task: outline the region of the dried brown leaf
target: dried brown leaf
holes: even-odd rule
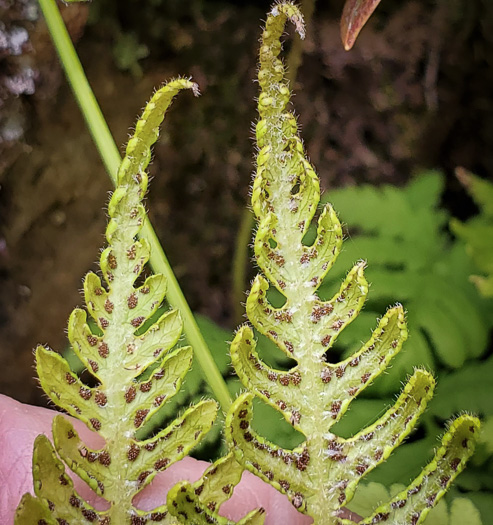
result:
[[[359,33],[370,17],[380,2],[380,0],[346,0],[343,11],[340,24],[342,40],[345,50],[350,50],[353,46]]]

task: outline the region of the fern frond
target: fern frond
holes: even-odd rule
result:
[[[475,293],[474,287],[467,282],[472,267],[458,242],[452,243],[444,233],[449,217],[446,211],[439,208],[444,185],[444,176],[435,172],[427,172],[419,175],[402,189],[387,185],[376,187],[369,185],[335,189],[330,192],[330,201],[344,219],[350,238],[332,270],[319,289],[320,297],[329,297],[350,263],[363,255],[368,261],[367,279],[372,283],[372,291],[362,315],[353,329],[344,333],[338,343],[345,353],[355,349],[366,336],[382,304],[394,297],[405,304],[409,314],[409,340],[406,344],[406,351],[397,356],[389,373],[381,378],[373,391],[381,395],[395,392],[413,366],[424,366],[435,370],[440,364],[448,368],[460,369],[469,360],[480,356],[488,349],[489,333],[493,312],[490,305]]]
[[[463,497],[456,497],[451,501],[444,498],[433,508],[429,510],[428,521],[434,525],[460,525],[466,523],[469,525],[481,525],[482,523],[479,511],[471,500]],[[388,500],[401,492],[405,489],[404,485],[398,484],[394,484],[388,489],[386,486],[373,482],[359,486],[358,492],[351,503],[351,510],[359,515],[364,514],[372,514],[375,507],[375,502]]]
[[[480,214],[465,223],[453,218],[450,223],[453,232],[466,243],[467,250],[478,269],[487,275],[472,275],[471,279],[484,297],[493,297],[493,183],[476,176],[462,168],[458,168],[456,172],[457,176],[480,209]]]
[[[229,453],[228,455],[218,460],[206,470],[200,479],[193,484],[183,481],[174,486],[168,493],[168,507],[171,514],[179,519],[181,523],[189,525],[206,525],[210,524],[227,525],[263,525],[265,516],[263,509],[257,509],[250,512],[243,518],[237,522],[232,521],[219,515],[218,511],[221,505],[232,496],[234,487],[240,482],[243,470],[242,466],[235,459],[233,453]]]
[[[166,281],[162,275],[151,275],[139,288],[134,285],[149,258],[149,244],[144,240],[136,240],[146,218],[142,201],[147,190],[148,177],[145,171],[165,113],[174,96],[182,89],[191,89],[197,95],[197,85],[188,80],[178,78],[158,90],[147,105],[130,141],[118,173],[118,183],[108,207],[110,219],[106,232],[108,245],[101,254],[100,265],[105,285],[95,273],[89,273],[84,280],[84,294],[88,312],[97,324],[99,331],[93,331],[88,324],[86,311],[75,308],[69,320],[69,338],[75,352],[91,374],[96,386],[89,386],[70,370],[68,363],[58,354],[40,345],[36,351],[37,369],[41,385],[53,402],[97,432],[104,440],[104,447],[92,450],[80,439],[71,422],[61,416],[54,417],[53,430],[55,451],[46,437],[40,436],[35,442],[33,471],[36,499],[25,495],[16,515],[16,523],[74,523],[129,524],[162,522],[168,514],[165,504],[152,511],[142,511],[134,507],[132,500],[156,475],[186,455],[212,426],[217,410],[215,401],[203,401],[192,407],[151,438],[140,441],[136,434],[159,408],[177,392],[192,362],[191,347],[173,348],[181,337],[182,325],[179,312],[173,310],[165,312],[143,331],[143,326],[156,312],[166,294]],[[75,491],[58,456],[100,496],[108,502],[109,510],[101,511],[90,507]],[[144,379],[142,375],[150,366],[154,368]]]
[[[306,235],[320,201],[319,181],[303,149],[295,116],[286,109],[291,96],[279,56],[281,49],[280,40],[287,20],[303,35],[303,19],[297,7],[289,1],[274,4],[267,19],[261,42],[259,80],[261,91],[258,102],[260,119],[255,128],[258,147],[257,172],[253,185],[252,206],[259,224],[255,239],[255,256],[262,273],[255,279],[247,301],[247,314],[252,325],[271,340],[297,364],[287,372],[267,366],[256,352],[252,329],[246,325],[239,329],[231,347],[232,360],[239,378],[250,391],[237,397],[226,419],[226,438],[238,462],[288,496],[295,508],[311,517],[319,524],[347,524],[351,522],[340,517],[342,507],[350,501],[360,480],[387,458],[410,432],[433,394],[434,380],[430,373],[418,368],[407,383],[396,403],[376,422],[347,440],[332,433],[332,426],[340,420],[354,398],[384,371],[408,337],[403,307],[398,305],[388,310],[367,342],[358,352],[336,364],[327,363],[326,357],[342,330],[356,318],[364,304],[368,291],[363,262],[359,262],[351,269],[337,292],[328,300],[322,300],[316,291],[342,249],[342,227],[331,205],[325,205],[317,220],[316,236],[312,244],[306,243]],[[461,416],[446,434],[434,460],[396,501],[391,500],[363,523],[419,524],[423,521],[428,511],[441,497],[472,451],[479,422],[471,416]],[[278,411],[306,440],[292,450],[282,448],[258,435],[251,426],[253,396],[259,397]],[[268,297],[269,288],[275,288],[286,300],[282,307],[274,308]]]

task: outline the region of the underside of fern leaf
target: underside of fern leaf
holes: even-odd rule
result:
[[[89,327],[85,310],[75,309],[69,319],[68,335],[74,350],[93,377],[94,386],[88,386],[70,370],[68,363],[58,354],[40,345],[36,350],[37,369],[42,387],[53,402],[84,423],[104,439],[104,447],[94,450],[82,441],[70,421],[62,416],[56,416],[53,425],[54,448],[45,436],[37,437],[33,457],[33,473],[36,498],[28,494],[23,497],[16,516],[16,524],[42,524],[94,523],[107,524],[178,523],[168,513],[165,502],[159,508],[145,512],[134,507],[132,500],[156,475],[187,454],[210,428],[214,420],[217,409],[215,401],[204,401],[192,407],[151,438],[139,441],[137,433],[163,404],[178,391],[192,361],[191,347],[173,348],[181,336],[182,324],[179,313],[175,310],[167,311],[144,330],[143,326],[155,313],[165,297],[166,281],[162,275],[151,275],[140,287],[134,285],[149,257],[149,243],[136,239],[146,217],[142,201],[147,189],[148,178],[145,171],[150,159],[150,148],[157,139],[164,113],[175,95],[182,89],[192,89],[197,95],[197,86],[185,78],[170,82],[155,93],[137,124],[134,136],[130,140],[118,174],[118,182],[109,204],[110,221],[106,230],[107,248],[102,252],[100,264],[105,283],[94,273],[89,273],[84,280],[84,294],[88,312],[97,324],[99,331]],[[109,504],[105,511],[94,509],[76,493],[61,460]],[[152,371],[143,380],[142,375],[150,366]]]
[[[291,96],[283,64],[278,58],[281,49],[280,38],[288,19],[302,37],[304,32],[302,14],[291,2],[281,2],[274,5],[267,19],[260,50],[259,82],[261,90],[258,102],[260,118],[255,129],[258,147],[257,172],[253,187],[252,206],[259,223],[254,244],[256,260],[263,274],[256,277],[247,300],[248,319],[258,331],[268,337],[297,365],[288,372],[271,368],[262,362],[256,350],[252,328],[244,324],[237,333],[231,348],[232,361],[239,377],[248,390],[235,401],[226,421],[227,439],[238,461],[287,496],[298,510],[313,517],[316,524],[352,524],[341,516],[342,507],[351,500],[358,482],[379,464],[384,461],[411,431],[433,394],[434,380],[429,372],[416,368],[395,404],[373,424],[346,440],[330,431],[347,410],[352,400],[385,370],[408,336],[402,305],[391,307],[379,322],[370,339],[359,351],[341,363],[329,364],[326,357],[340,332],[355,319],[363,306],[368,290],[363,261],[355,264],[332,299],[324,302],[317,295],[317,288],[341,251],[342,227],[330,204],[324,207],[317,219],[317,235],[312,245],[304,244],[304,237],[315,216],[320,199],[318,179],[304,152],[295,116],[286,109]],[[463,414],[451,424],[434,459],[410,485],[407,489],[362,522],[366,524],[384,523],[418,525],[440,498],[472,452],[479,425],[477,418]],[[304,442],[293,450],[284,449],[258,435],[251,426],[253,399],[255,395],[279,411],[294,428],[305,436]],[[270,303],[267,293],[272,286],[285,297],[285,305],[277,308]]]
[[[234,487],[238,484],[241,479],[243,468],[235,459],[233,453],[229,453],[228,455],[218,460],[204,472],[203,476],[194,484],[184,481],[177,484],[168,492],[168,506],[170,513],[177,517],[183,524],[204,525],[212,524],[223,525],[263,525],[265,516],[263,509],[257,509],[250,512],[239,521],[235,522],[223,517],[218,514],[219,507],[232,496]]]

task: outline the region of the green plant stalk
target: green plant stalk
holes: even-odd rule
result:
[[[40,6],[69,83],[102,159],[104,165],[114,185],[116,181],[117,172],[121,162],[121,156],[88,81],[69,35],[57,6],[55,0],[40,0]],[[193,315],[169,263],[150,221],[147,219],[144,225],[140,236],[147,239],[151,247],[151,254],[149,262],[155,272],[163,274],[168,282],[168,288],[167,297],[170,303],[180,311],[184,322],[184,331],[188,341],[192,345],[206,381],[207,381],[223,410],[227,411],[231,404],[231,398],[225,382],[196,323]]]

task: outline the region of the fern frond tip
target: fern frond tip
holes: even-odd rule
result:
[[[146,106],[141,117],[136,124],[134,136],[127,143],[125,156],[120,166],[117,177],[118,185],[124,185],[128,183],[130,179],[137,178],[136,183],[143,184],[142,193],[145,193],[147,185],[146,181],[147,177],[144,172],[150,161],[150,148],[157,140],[159,133],[159,127],[163,120],[167,109],[178,92],[185,89],[191,90],[194,96],[198,96],[200,92],[197,84],[186,78],[177,78],[166,83],[158,90],[154,94]]]
[[[441,445],[437,451],[432,461],[425,467],[417,478],[403,491],[398,494],[389,502],[377,508],[374,514],[362,521],[361,525],[370,525],[383,522],[390,523],[403,523],[415,525],[422,524],[430,511],[444,495],[453,481],[463,469],[467,460],[473,453],[480,426],[479,420],[471,416],[460,416],[453,421],[442,439]]]
[[[294,26],[296,31],[299,35],[301,39],[304,39],[306,35],[305,32],[305,25],[303,16],[301,12],[297,6],[294,2],[287,2],[280,0],[275,2],[271,8],[270,14],[274,17],[276,17],[282,14],[288,18]]]

